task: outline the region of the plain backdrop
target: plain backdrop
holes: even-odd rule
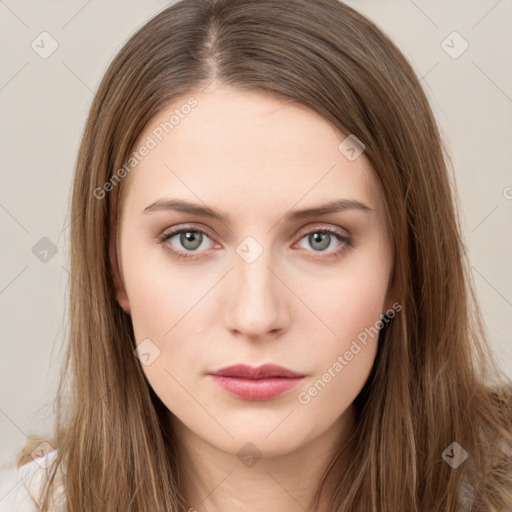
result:
[[[53,404],[66,326],[69,242],[69,203],[75,160],[86,116],[96,88],[111,60],[131,34],[170,3],[160,0],[66,0],[0,0],[0,37],[2,52],[0,71],[0,220],[2,232],[0,276],[1,345],[0,364],[0,466],[9,465],[30,432],[49,433],[53,425]],[[370,17],[398,44],[421,78],[453,158],[464,223],[464,241],[469,251],[474,278],[493,348],[507,374],[512,374],[512,339],[509,333],[512,316],[512,129],[512,0],[463,0],[447,2],[442,0],[353,0],[346,3]],[[41,250],[49,250],[42,258]]]

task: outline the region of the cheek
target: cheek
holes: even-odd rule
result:
[[[295,397],[307,416],[316,418],[317,424],[315,428],[320,429],[325,428],[348,409],[363,387],[368,378],[375,361],[378,346],[379,330],[384,295],[376,294],[375,286],[356,284],[349,286],[345,280],[344,292],[337,295],[331,295],[331,302],[325,304],[325,322],[335,334],[328,333],[315,344],[314,358],[309,359],[311,363],[311,373],[297,392]],[[333,296],[337,296],[336,305],[332,303]]]
[[[312,289],[303,292],[308,299],[308,304],[315,308],[317,315],[329,329],[326,330],[328,343],[325,347],[341,349],[354,338],[361,334],[361,338],[364,338],[364,333],[378,322],[385,311],[386,296],[389,273],[388,266],[384,258],[378,263],[368,258],[366,263],[363,258],[355,260],[335,274],[329,279],[323,279],[320,291],[317,286],[313,294]]]
[[[132,321],[137,342],[144,338],[164,339],[171,335],[173,326],[179,321],[179,314],[184,315],[183,306],[187,301],[182,292],[174,294],[172,290],[178,289],[175,278],[171,287],[169,278],[156,275],[154,271],[141,270],[132,281],[132,285],[128,293],[131,309]]]
[[[377,344],[368,344],[365,348],[362,344],[355,342],[347,351],[342,348],[328,358],[321,370],[310,379],[298,390],[296,398],[300,408],[299,412],[308,418],[314,419],[316,431],[321,431],[329,427],[348,409],[363,387],[367,380],[374,363],[377,348]]]
[[[330,413],[324,416],[325,421],[329,421],[336,415],[341,413],[350,405],[362,388],[368,377],[375,360],[381,323],[381,316],[384,312],[388,278],[388,261],[385,257],[371,264],[370,257],[366,262],[362,257],[350,267],[350,270],[339,272],[333,279],[322,281],[322,291],[314,294],[309,293],[310,305],[315,307],[316,314],[329,329],[324,329],[325,334],[316,345],[311,377],[301,387],[297,397],[300,404],[307,406],[312,414],[314,409],[318,415],[330,409]]]
[[[190,407],[190,397],[184,389],[193,389],[190,382],[194,375],[201,349],[199,340],[195,333],[196,324],[194,317],[205,303],[200,301],[207,291],[195,286],[181,272],[149,265],[141,266],[131,276],[131,287],[128,293],[131,307],[131,315],[136,344],[146,348],[150,355],[149,364],[145,364],[141,357],[142,369],[151,387],[169,410],[181,410]]]
[[[139,247],[132,243],[130,236],[126,236],[123,264],[127,292],[131,309],[131,316],[137,343],[146,338],[153,338],[165,341],[172,336],[174,330],[188,320],[188,314],[200,297],[201,290],[196,285],[199,281],[188,271],[178,265],[171,263],[163,248],[150,248]]]
[[[126,281],[129,286],[127,290],[131,308],[131,317],[136,344],[146,343],[159,356],[150,364],[142,367],[152,386],[159,395],[169,394],[170,389],[175,383],[170,374],[184,384],[194,374],[190,369],[199,368],[198,355],[205,353],[205,335],[200,329],[208,329],[211,321],[212,296],[209,292],[215,283],[215,278],[194,273],[192,267],[188,268],[170,265],[163,257],[149,262],[148,258],[140,257],[125,263],[125,271]],[[178,384],[175,391],[180,389]]]

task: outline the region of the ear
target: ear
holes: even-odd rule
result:
[[[130,315],[131,311],[129,301],[121,275],[117,263],[117,255],[116,238],[115,234],[116,230],[115,209],[114,205],[111,212],[110,221],[109,249],[109,253],[111,273],[114,283],[116,300],[125,312]]]

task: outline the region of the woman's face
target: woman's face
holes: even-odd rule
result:
[[[132,320],[142,368],[152,388],[171,412],[172,421],[185,431],[233,455],[250,442],[263,454],[282,454],[295,450],[325,433],[340,428],[352,402],[364,385],[375,359],[380,318],[394,303],[387,290],[394,258],[387,233],[382,200],[364,153],[357,156],[362,147],[352,145],[322,117],[302,106],[257,93],[221,87],[211,91],[184,96],[153,118],[133,148],[138,153],[136,165],[125,178],[118,249],[123,283],[117,279],[117,300]],[[215,378],[210,373],[239,363],[255,367],[273,363],[304,376],[296,379],[271,377],[257,381],[233,377]],[[325,214],[302,212],[342,200],[341,207]]]

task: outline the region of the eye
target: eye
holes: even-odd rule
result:
[[[158,242],[163,245],[165,250],[178,259],[182,258],[187,259],[191,258],[193,259],[198,257],[197,255],[189,253],[186,251],[199,252],[203,243],[205,237],[209,237],[206,231],[197,228],[189,227],[185,227],[162,234],[164,235],[158,237]],[[179,243],[183,248],[183,250],[175,250],[171,244],[166,242],[171,242],[173,238],[177,238],[175,243]],[[206,249],[203,246],[202,249]]]
[[[323,228],[321,229],[314,229],[305,234],[300,240],[305,240],[308,245],[313,248],[313,252],[320,253],[326,253],[326,258],[331,258],[340,256],[342,252],[352,246],[352,242],[351,238],[334,229],[328,228]],[[328,251],[325,249],[332,248],[333,242],[338,242],[337,247],[335,250]]]
[[[210,239],[209,234],[204,230],[191,226],[189,227],[182,227],[163,234],[157,237],[157,241],[162,245],[167,252],[177,259],[196,259],[200,257],[199,253],[208,248],[203,246],[206,237]],[[352,246],[352,242],[351,238],[334,229],[328,228],[310,230],[304,234],[299,241],[306,240],[309,245],[313,248],[312,252],[321,253],[326,253],[325,257],[332,258],[340,256],[342,252]],[[325,250],[333,245],[335,241],[339,242],[336,249],[331,251]],[[174,249],[178,243],[182,248]],[[176,239],[173,243],[172,239]]]

